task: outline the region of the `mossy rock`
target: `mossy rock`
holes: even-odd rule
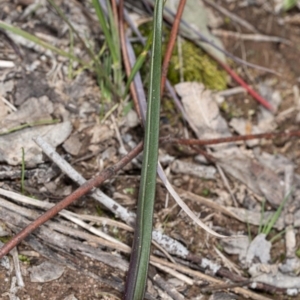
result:
[[[199,47],[192,42],[182,38],[181,49],[181,59],[179,56],[178,51],[178,47],[175,45],[170,62],[168,73],[168,78],[172,84],[176,84],[180,82],[180,72],[182,72],[184,81],[194,81],[203,83],[208,89],[215,90],[222,90],[226,89],[226,72],[219,69],[217,63]],[[164,28],[163,56],[165,53],[170,34],[170,30],[165,27]],[[140,29],[144,36],[148,36],[152,27],[152,23],[146,23],[142,25]],[[144,80],[148,81],[147,76],[149,68],[149,64],[145,63],[142,69],[141,73]],[[135,45],[136,56],[142,52],[143,48],[141,45]],[[180,59],[182,63],[182,70],[180,70]]]

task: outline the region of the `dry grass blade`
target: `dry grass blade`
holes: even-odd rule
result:
[[[107,169],[98,176],[90,180],[83,185],[70,195],[50,209],[44,214],[38,218],[32,223],[25,228],[15,236],[0,249],[0,258],[7,254],[10,250],[20,243],[23,239],[31,233],[38,227],[46,222],[77,199],[84,195],[98,185],[99,185],[107,179],[111,177],[128,163],[141,151],[144,145],[141,142],[137,147],[122,159],[114,166]]]
[[[176,264],[170,263],[156,257],[151,257],[152,261],[163,266],[166,266],[175,270],[177,270],[181,272],[190,276],[195,277],[201,280],[203,280],[212,284],[215,284],[224,286],[224,282],[211,276],[205,274],[198,271],[192,270],[190,268]],[[244,288],[239,287],[235,287],[231,290],[238,294],[242,295],[243,297],[252,299],[257,300],[271,300],[271,298],[259,295],[251,291]]]
[[[184,202],[180,197],[173,187],[167,179],[164,173],[163,174],[159,173],[160,175],[160,177],[164,183],[166,187],[177,203],[184,211],[193,221],[207,232],[210,234],[219,238],[225,238],[226,236],[219,234],[210,228],[205,224],[197,217],[195,215],[190,209]]]

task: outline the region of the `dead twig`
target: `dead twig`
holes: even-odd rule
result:
[[[113,166],[106,169],[98,176],[88,181],[83,185],[76,190],[34,221],[25,228],[15,236],[0,249],[0,259],[5,255],[17,245],[26,237],[42,224],[43,224],[53,217],[60,211],[91,190],[113,176],[128,163],[142,151],[143,147],[143,143],[141,142],[131,151],[125,156],[117,163]]]
[[[192,146],[190,145],[204,146],[213,145],[223,143],[227,143],[234,142],[251,140],[256,139],[271,139],[277,137],[291,137],[295,136],[300,137],[300,132],[298,129],[297,131],[293,131],[273,132],[257,134],[252,134],[239,136],[235,136],[222,138],[218,138],[205,140],[191,139],[186,139],[168,138],[168,142],[178,144]]]
[[[221,280],[205,274],[201,272],[195,270],[191,270],[190,268],[177,264],[175,264],[171,263],[159,258],[151,256],[152,261],[162,266],[165,266],[181,272],[188,275],[192,277],[195,277],[201,280],[203,280],[212,284],[219,285],[224,285],[224,282]],[[243,288],[239,287],[232,287],[232,289],[231,290],[238,294],[242,295],[246,298],[249,298],[257,300],[270,300],[270,298],[263,296],[257,294],[253,292]]]
[[[248,93],[262,105],[269,110],[274,113],[275,112],[275,108],[265,99],[249,86],[243,79],[226,64],[216,58],[214,58],[225,71],[240,85],[246,89]]]
[[[251,31],[251,32],[258,33],[259,31],[251,24],[245,20],[230,12],[228,10],[221,6],[216,4],[214,1],[208,0],[204,0],[204,2],[212,7],[225,16],[229,17],[230,19],[238,24]]]
[[[119,0],[119,29],[121,45],[123,60],[124,65],[127,78],[129,78],[131,71],[131,66],[130,64],[128,50],[126,44],[125,35],[124,22],[123,18],[124,14],[124,4],[123,0]],[[139,104],[138,97],[134,81],[130,84],[130,89],[131,95],[133,99],[134,105],[140,121],[142,125],[142,119],[141,110]]]
[[[213,28],[212,33],[217,36],[227,37],[231,37],[248,41],[263,42],[268,42],[281,43],[290,45],[292,43],[288,40],[280,37],[264,35],[256,33],[257,34],[245,34],[237,32],[230,31],[218,29],[214,29]]]
[[[173,23],[167,48],[164,58],[162,69],[161,86],[161,93],[162,95],[165,86],[166,78],[168,70],[168,68],[170,60],[173,50],[178,31],[182,14],[186,3],[186,0],[181,0],[178,6],[177,12]]]
[[[234,55],[218,46],[214,43],[205,37],[191,25],[183,20],[181,20],[181,23],[191,31],[198,37],[200,41],[204,42],[210,45],[221,52],[225,55],[230,58],[234,61],[241,64],[266,72],[274,74],[278,76],[282,75],[281,74],[275,71],[268,68],[253,64],[246,61]],[[173,12],[169,11],[170,15],[171,14]],[[153,5],[151,2],[148,4]],[[147,1],[143,3],[148,3]]]

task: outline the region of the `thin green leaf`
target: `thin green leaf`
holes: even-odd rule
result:
[[[47,43],[35,36],[17,27],[8,24],[0,20],[0,28],[1,28],[26,39],[44,48],[52,51],[64,57],[75,60],[83,65],[87,64],[86,63],[77,57],[52,45]]]
[[[4,131],[0,132],[0,136],[4,135],[17,131],[24,129],[24,128],[38,126],[43,125],[54,124],[60,122],[60,120],[58,119],[52,119],[48,120],[41,120],[31,123],[26,123],[19,125],[15,127],[10,128]]]
[[[262,229],[262,233],[268,232],[267,231],[267,227],[268,229],[269,224],[274,216],[275,215],[270,214],[272,215],[269,215],[269,216],[265,222]]]
[[[283,230],[277,234],[268,241],[271,243],[273,243],[283,235],[286,231],[286,229]]]
[[[124,99],[128,93],[130,86],[130,85],[134,78],[137,72],[139,71],[143,64],[147,56],[149,50],[151,46],[153,37],[153,33],[151,32],[146,44],[142,52],[137,59],[132,69],[127,81],[125,89],[124,96],[123,95]]]
[[[156,175],[158,156],[159,122],[160,104],[161,64],[162,15],[163,9],[163,0],[157,0],[155,6],[154,14],[153,41],[151,56],[150,75],[150,83],[148,95],[148,105],[145,130],[144,147],[144,153],[142,169],[142,174],[139,194],[137,216],[134,239],[128,275],[126,283],[125,294],[125,300],[140,300],[144,298],[148,270],[152,233],[152,228],[154,204],[156,185]]]
[[[74,27],[72,24],[64,14],[61,9],[57,6],[53,0],[47,0],[53,7],[61,18],[66,22],[69,27],[76,35],[82,44],[86,52],[90,57],[93,61],[95,65],[95,70],[97,74],[98,80],[100,83],[100,79],[103,78],[106,84],[112,93],[113,93],[118,96],[121,96],[117,89],[115,87],[111,82],[107,73],[105,73],[104,69],[93,50],[92,51],[92,47],[89,47],[87,43],[82,39],[78,32]],[[98,0],[95,2],[97,2],[99,6]]]
[[[70,29],[69,31],[70,43],[70,47],[69,52],[72,56],[74,52],[74,40],[73,33]],[[71,79],[73,78],[73,73],[74,75],[73,68],[73,61],[74,60],[70,59],[68,67],[68,78]]]
[[[263,232],[266,236],[269,234],[274,225],[277,221],[279,218],[283,208],[285,204],[289,198],[292,192],[291,190],[285,197],[284,199],[274,214],[270,220],[267,224],[267,226]]]
[[[100,25],[105,37],[105,39],[107,43],[114,62],[118,62],[118,55],[117,53],[115,44],[114,44],[110,30],[110,29],[106,20],[105,15],[100,4],[98,0],[92,0],[92,3],[95,9]]]
[[[291,9],[297,5],[297,0],[284,0],[282,6],[284,11],[287,11]]]
[[[115,83],[119,90],[121,90],[122,82],[122,78],[121,57],[120,40],[118,28],[112,11],[111,5],[109,0],[106,0],[107,13],[109,24],[111,38],[113,42],[116,60],[113,60],[113,64],[111,65],[113,72],[114,83]]]
[[[262,203],[261,212],[260,222],[259,224],[258,233],[261,233],[262,231],[263,226],[263,222],[265,207],[265,201],[266,203],[265,198]]]

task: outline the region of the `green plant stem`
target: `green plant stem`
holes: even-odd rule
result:
[[[0,133],[0,136],[4,135],[20,130],[24,129],[28,127],[40,126],[41,125],[55,124],[60,122],[60,120],[58,119],[55,119],[51,120],[41,120],[31,123],[27,123],[11,128],[4,132]]]
[[[108,19],[110,27],[110,32],[111,38],[113,42],[113,50],[115,53],[113,60],[112,68],[114,81],[119,91],[121,91],[122,83],[122,75],[121,60],[120,39],[118,28],[117,11],[115,11],[116,14],[114,15],[112,6],[115,5],[115,10],[116,8],[116,4],[115,0],[113,1],[106,0],[107,12]]]
[[[271,241],[269,242],[273,244],[276,240],[280,238],[286,231],[286,229],[283,230],[277,234],[268,241]]]
[[[263,230],[263,233],[267,236],[270,232],[274,225],[277,221],[279,218],[284,206],[292,193],[293,189],[285,196],[285,197],[278,208],[277,209],[273,216],[272,216],[270,220],[267,221],[265,226]]]
[[[151,56],[150,77],[150,83],[148,95],[148,104],[145,131],[144,146],[144,152],[141,181],[139,193],[137,216],[132,252],[125,290],[125,300],[142,300],[144,296],[146,285],[149,261],[152,233],[153,215],[156,184],[156,173],[158,157],[159,127],[160,99],[161,61],[162,20],[163,4],[163,0],[157,0],[155,6],[154,15],[153,36],[153,40]]]
[[[258,233],[261,233],[262,231],[263,225],[263,221],[265,210],[265,201],[266,203],[265,198],[262,202],[261,211],[261,215],[258,231]]]
[[[97,57],[93,51],[86,43],[81,37],[78,32],[74,27],[72,24],[64,14],[61,9],[57,6],[53,0],[47,0],[50,4],[56,11],[61,18],[66,22],[69,27],[76,35],[82,44],[85,50],[89,56],[93,61],[95,65],[95,70],[97,74],[98,79],[103,78],[110,90],[114,95],[121,96],[117,89],[114,86],[111,82],[109,78],[103,70],[105,70],[104,69]],[[97,2],[99,6],[98,0],[92,2]],[[102,30],[104,30],[103,27]]]
[[[0,20],[0,28],[1,28],[19,36],[20,36],[36,44],[54,52],[64,57],[75,60],[76,61],[83,65],[86,65],[86,62],[83,61],[77,57],[72,55],[71,54],[56,47],[46,42],[45,42],[37,37],[21,29],[14,26],[8,24]]]
[[[93,7],[95,8],[96,14],[98,18],[99,23],[104,34],[106,43],[107,43],[110,54],[113,62],[110,66],[113,72],[114,80],[118,88],[118,92],[121,88],[122,77],[121,66],[121,58],[119,38],[118,29],[116,26],[114,18],[112,12],[110,2],[106,0],[107,14],[108,22],[106,19],[105,14],[102,7],[99,2],[99,0],[92,0]]]
[[[72,56],[74,52],[74,39],[72,30],[69,30],[70,46],[69,52]],[[73,59],[70,59],[70,61],[68,67],[68,77],[71,81],[73,77]]]
[[[116,47],[115,47],[113,39],[109,28],[103,11],[100,5],[98,0],[92,0],[92,3],[96,11],[96,14],[98,18],[102,30],[105,36],[106,41],[114,62],[118,61],[118,55]]]
[[[70,59],[70,60],[74,60],[78,62],[86,69],[91,69],[87,62],[86,62],[77,57],[48,43],[29,33],[21,29],[11,25],[7,24],[0,20],[0,28],[22,37],[36,44],[57,54]],[[100,79],[103,78],[112,92],[119,97],[121,97],[120,93],[110,81],[107,75],[103,73],[103,68],[95,55],[93,59],[93,52],[84,44],[87,51],[89,55],[92,59],[95,66],[93,67],[97,75],[98,82],[100,82]]]
[[[147,56],[147,55],[152,43],[152,37],[153,39],[152,32],[151,33],[148,38],[147,42],[143,50],[137,59],[132,69],[127,81],[123,98],[125,98],[129,90],[131,82],[132,82],[135,76],[140,69],[143,65]]]

